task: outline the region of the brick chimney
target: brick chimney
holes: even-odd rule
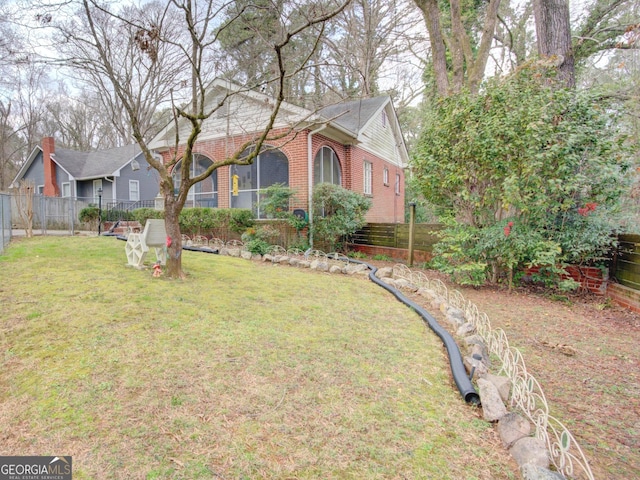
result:
[[[52,159],[52,155],[55,151],[54,137],[46,137],[42,139],[43,160],[44,166],[44,190],[43,192],[44,196],[59,196],[60,193],[56,181],[56,166]]]

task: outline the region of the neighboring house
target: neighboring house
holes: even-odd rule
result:
[[[45,137],[42,141],[42,145],[35,147],[13,181],[11,187],[18,187],[20,180],[33,181],[37,194],[52,197],[67,197],[97,203],[101,193],[103,205],[124,208],[132,208],[151,203],[159,192],[159,182],[157,172],[149,167],[137,144],[92,152],[83,152],[66,149],[56,149],[53,137]]]
[[[315,112],[283,103],[270,137],[274,140],[266,142],[271,148],[258,156],[252,165],[219,167],[206,181],[192,187],[187,205],[209,206],[225,208],[251,208],[259,218],[264,216],[260,208],[260,190],[276,183],[285,184],[297,192],[291,208],[312,211],[311,199],[314,185],[323,182],[333,183],[372,198],[372,207],[366,216],[369,222],[404,223],[405,169],[408,162],[408,155],[394,108],[388,95],[336,104]],[[194,150],[192,161],[192,173],[199,174],[214,162],[223,160],[250,141],[264,128],[271,113],[273,99],[261,93],[242,90],[234,84],[217,79],[207,101],[219,103],[229,91],[235,92],[204,124]],[[150,142],[150,147],[167,159],[173,152],[176,133],[172,122]],[[179,138],[186,139],[190,131],[188,122],[178,122]],[[237,194],[233,190],[234,178],[237,183]]]

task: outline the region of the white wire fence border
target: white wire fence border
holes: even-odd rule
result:
[[[523,356],[519,350],[509,345],[506,333],[500,328],[492,329],[488,316],[479,310],[475,304],[468,300],[457,290],[450,290],[440,279],[430,279],[422,272],[416,272],[401,264],[393,266],[393,275],[397,278],[403,278],[417,287],[429,290],[444,303],[463,312],[466,320],[474,325],[477,334],[483,338],[489,352],[501,362],[500,372],[511,380],[512,386],[510,401],[510,407],[520,412],[531,421],[535,429],[535,436],[546,444],[551,462],[559,472],[568,477],[595,480],[585,454],[573,435],[561,422],[550,414],[547,400],[540,384],[527,370]]]

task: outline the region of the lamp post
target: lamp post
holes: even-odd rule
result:
[[[102,235],[101,234],[101,217],[102,197],[102,189],[100,186],[97,190],[98,196],[98,236]]]

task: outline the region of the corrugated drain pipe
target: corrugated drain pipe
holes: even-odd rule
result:
[[[447,351],[451,370],[453,378],[460,393],[467,403],[480,406],[480,397],[474,388],[467,374],[459,348],[451,335],[438,323],[436,319],[423,308],[405,296],[397,289],[385,283],[375,275],[377,268],[365,262],[360,261],[348,258],[349,262],[363,264],[370,268],[369,278],[375,283],[390,292],[400,301],[415,311],[436,334],[442,341]]]

